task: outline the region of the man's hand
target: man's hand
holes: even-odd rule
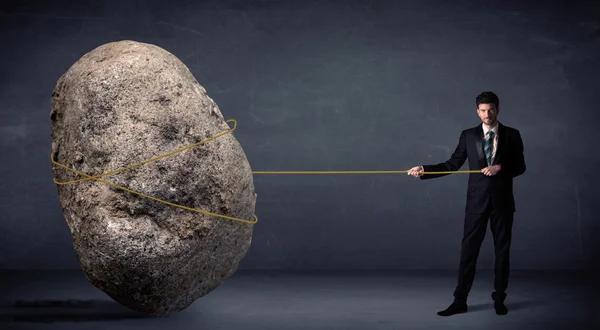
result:
[[[497,174],[500,170],[500,166],[496,165],[492,165],[482,169],[481,171],[484,175],[489,176],[493,176]]]
[[[410,175],[417,177],[422,176],[424,171],[424,170],[423,166],[416,166],[408,170],[407,174]]]

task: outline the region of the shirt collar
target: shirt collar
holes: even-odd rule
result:
[[[499,122],[497,121],[495,126],[491,129],[497,137],[498,132]],[[482,126],[484,135],[485,136],[489,130],[482,122]]]

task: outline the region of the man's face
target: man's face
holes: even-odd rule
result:
[[[497,117],[499,110],[499,106],[498,108],[493,104],[489,103],[487,104],[479,104],[477,111],[478,114],[483,123],[489,126],[494,126],[496,122]]]

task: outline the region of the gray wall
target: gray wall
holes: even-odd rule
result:
[[[500,121],[521,131],[529,172],[515,180],[516,204],[512,264],[515,269],[561,269],[598,267],[600,226],[593,211],[598,199],[598,156],[593,140],[598,118],[597,77],[600,72],[600,11],[589,3],[577,2],[526,4],[520,1],[387,1],[241,1],[213,2],[121,1],[73,1],[4,6],[0,18],[0,174],[0,268],[78,268],[69,232],[63,219],[51,173],[49,110],[50,96],[58,78],[83,54],[106,42],[128,39],[157,44],[180,58],[219,105],[225,117],[238,120],[237,136],[254,170],[407,169],[415,165],[445,161],[454,149],[461,131],[480,123],[475,111],[474,97],[483,90],[493,90],[501,97]],[[258,197],[256,212],[260,220],[255,229],[252,247],[240,268],[347,268],[370,269],[415,268],[457,268],[460,247],[467,175],[459,174],[425,182],[405,175],[331,176],[254,176]],[[493,268],[492,239],[488,230],[478,267]]]

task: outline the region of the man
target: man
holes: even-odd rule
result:
[[[424,179],[437,178],[448,174],[428,174],[424,172],[458,171],[468,158],[470,169],[481,169],[481,173],[469,173],[461,253],[459,266],[458,283],[454,292],[454,301],[448,308],[436,314],[446,316],[467,312],[467,300],[475,275],[477,258],[486,232],[489,218],[494,242],[495,254],[495,272],[494,291],[492,295],[496,314],[501,315],[507,314],[508,310],[504,304],[509,274],[509,262],[512,228],[515,205],[513,194],[513,178],[525,173],[526,167],[523,152],[523,144],[519,130],[504,125],[497,120],[500,107],[497,95],[487,90],[476,97],[477,112],[482,122],[481,125],[462,131],[455,151],[446,162],[433,165],[416,166],[409,170],[407,174]]]

